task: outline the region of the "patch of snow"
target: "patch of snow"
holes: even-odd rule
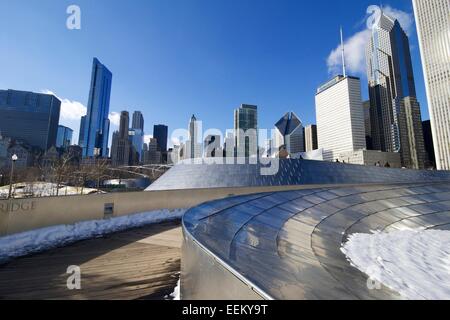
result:
[[[186,209],[181,209],[171,210],[165,209],[161,210],[141,213],[101,220],[84,221],[69,225],[58,225],[11,235],[0,238],[0,264],[11,260],[15,258],[43,251],[54,248],[68,245],[77,241],[102,237],[108,234],[133,228],[140,227],[151,224],[180,219],[186,211]]]
[[[170,294],[170,296],[172,299],[173,300],[181,300],[180,297],[180,280],[178,280],[177,285],[174,290],[174,292]]]
[[[60,184],[57,189],[57,184],[53,183],[43,182],[26,182],[24,183],[19,183],[13,184],[13,193],[15,198],[20,198],[32,196],[37,197],[41,197],[56,196],[58,190],[58,196],[89,194],[98,192],[97,189],[90,188],[86,188],[67,186]],[[9,185],[0,187],[0,198],[6,198],[9,193]]]
[[[377,281],[397,292],[405,299],[418,300],[450,300],[450,231],[438,230],[419,230],[404,230],[387,233],[377,232],[370,234],[353,234],[340,250],[347,256],[351,264],[369,276],[371,280]]]

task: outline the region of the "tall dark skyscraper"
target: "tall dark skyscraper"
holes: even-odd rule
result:
[[[83,149],[83,157],[89,157],[98,156],[103,158],[108,157],[108,140],[110,124],[109,117],[110,98],[112,81],[112,74],[104,65],[100,63],[98,59],[94,57],[92,71],[91,84],[86,118],[80,122],[80,135],[83,139],[78,142]],[[81,129],[84,129],[82,135],[81,133]]]
[[[22,91],[10,90],[0,90],[0,132],[2,136],[14,139],[21,140],[36,148],[46,151],[51,147],[56,145],[61,101],[53,95],[35,93]]]
[[[372,144],[374,149],[389,152],[400,152],[403,166],[416,169],[423,168],[425,164],[425,153],[421,119],[420,106],[416,98],[415,84],[408,38],[398,21],[383,13],[378,23],[373,27],[371,39],[366,47],[367,69],[369,84],[371,131]]]
[[[167,152],[168,132],[168,127],[164,125],[154,125],[153,133],[153,137],[158,140],[157,141],[158,147],[158,151],[165,152]]]

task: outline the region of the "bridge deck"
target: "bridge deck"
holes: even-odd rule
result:
[[[64,248],[60,248],[43,253],[18,259],[0,267],[0,299],[162,299],[171,293],[176,285],[180,268],[180,250],[182,239],[180,224],[176,222],[155,225],[111,235],[104,238],[83,241]],[[66,273],[67,267],[75,264],[81,268],[81,290],[67,290],[67,280],[70,275]]]

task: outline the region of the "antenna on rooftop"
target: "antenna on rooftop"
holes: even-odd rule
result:
[[[342,60],[343,72],[343,76],[346,77],[346,72],[345,55],[345,50],[343,38],[343,32],[342,27],[341,25],[340,30],[341,43],[342,51]]]

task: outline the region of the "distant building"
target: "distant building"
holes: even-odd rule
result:
[[[293,112],[287,112],[275,125],[275,143],[276,147],[280,147],[284,145],[288,154],[294,154],[306,151],[305,150],[304,139],[304,129],[301,121],[297,115]]]
[[[355,77],[346,77],[339,75],[322,86],[318,88],[316,96],[316,107],[318,148],[323,150],[323,156],[325,161],[335,161],[341,153],[353,151],[366,148],[364,121],[364,114],[362,106],[360,79]]]
[[[235,144],[237,152],[237,157],[256,157],[258,154],[258,127],[257,106],[253,105],[242,104],[239,108],[234,110],[234,120],[235,140]]]
[[[31,146],[46,151],[52,146],[56,145],[58,127],[60,112],[61,101],[53,95],[13,90],[0,90],[0,131],[3,136],[22,141]]]
[[[427,157],[426,155],[421,116],[420,106],[415,97],[406,97],[396,101],[394,104],[398,109],[400,129],[399,141],[401,158],[402,158],[402,165],[405,167],[415,169],[424,169]]]
[[[436,165],[438,170],[450,170],[450,65],[449,61],[450,51],[450,20],[449,16],[450,8],[450,2],[447,0],[413,0],[415,19],[419,41],[429,110],[431,121],[432,136],[434,143]],[[425,146],[431,146],[428,141]]]
[[[113,134],[113,141],[111,159],[113,166],[128,166],[130,163],[130,153],[132,149],[131,146],[132,146],[129,139],[129,113],[126,111],[122,111],[120,118],[120,124],[119,131]]]
[[[401,158],[399,153],[395,153],[383,152],[375,150],[356,150],[354,151],[344,152],[340,154],[337,159],[342,163],[363,165],[370,166],[376,166],[396,168],[402,168]]]
[[[46,167],[50,167],[56,163],[60,158],[62,154],[62,149],[57,148],[53,146],[44,153],[40,159],[40,162],[41,166]]]
[[[192,116],[189,122],[189,139],[186,143],[186,150],[188,158],[188,159],[192,159],[201,158],[202,156],[202,145],[200,141],[199,143],[199,135],[201,134],[199,131],[199,123],[194,114]]]
[[[72,142],[73,130],[67,127],[60,125],[59,124],[58,129],[56,145],[57,148],[62,148],[66,149],[70,146]]]
[[[132,143],[133,146],[138,155],[137,162],[139,162],[142,156],[144,140],[144,119],[142,113],[139,111],[135,111],[133,114],[132,121],[132,125],[130,131],[130,136]]]
[[[158,145],[158,150],[161,152],[167,152],[168,132],[168,127],[165,125],[159,124],[161,125],[154,125],[153,134],[153,138],[157,139]]]
[[[422,122],[423,133],[424,135],[425,148],[427,155],[427,160],[426,167],[429,168],[436,168],[436,164],[435,153],[433,138],[431,125],[431,121],[427,120]]]
[[[132,122],[132,129],[139,129],[143,131],[144,129],[144,118],[141,112],[140,111],[136,111],[133,113]]]
[[[130,163],[134,164],[138,164],[140,161],[143,150],[144,136],[144,132],[140,129],[135,128],[131,128],[130,130],[129,128],[129,138],[131,145],[132,149],[131,154],[132,160],[131,158]]]
[[[20,169],[24,169],[33,166],[35,159],[36,152],[31,146],[26,143],[22,142],[14,141],[8,149],[8,154],[6,163],[7,167],[11,167],[12,157],[13,155],[17,155],[18,159],[15,163],[15,168]]]
[[[95,157],[108,158],[108,143],[110,124],[109,115],[110,99],[112,80],[112,73],[95,57],[93,61],[89,98],[86,117],[81,119],[80,128],[80,139],[79,143],[83,150],[83,157]],[[81,135],[81,129],[83,129],[83,133]]]
[[[159,150],[157,139],[153,138],[151,138],[148,144],[145,145],[144,157],[143,162],[145,164],[161,164],[162,162],[162,154]]]
[[[317,133],[317,126],[315,125],[310,125],[305,128],[305,148],[306,152],[308,152],[319,149],[318,148]]]
[[[180,160],[180,153],[181,147],[178,145],[174,145],[174,147],[173,148],[169,150],[168,163],[169,164],[177,164]]]
[[[417,101],[413,69],[410,51],[409,39],[397,20],[390,17],[383,12],[378,22],[372,29],[371,37],[366,47],[367,67],[367,73],[369,84],[371,131],[373,149],[389,152],[400,152],[403,166],[416,169],[424,168],[425,154],[421,121],[420,107]]]
[[[65,150],[65,154],[70,157],[70,164],[73,166],[79,167],[81,163],[82,159],[82,148],[79,146],[75,145],[71,145]]]
[[[86,120],[86,116],[82,116],[80,122],[80,127],[79,136],[78,145],[82,147],[83,149],[84,141],[85,128]]]

